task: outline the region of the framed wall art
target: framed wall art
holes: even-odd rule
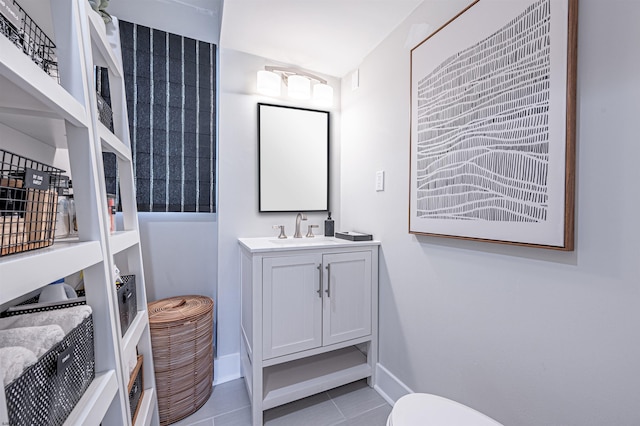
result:
[[[411,123],[409,233],[479,240],[573,251],[575,150],[575,107],[577,28],[577,0],[477,0],[411,50]]]

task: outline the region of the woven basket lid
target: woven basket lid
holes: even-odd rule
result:
[[[180,323],[211,313],[213,308],[213,300],[209,297],[194,295],[187,295],[162,299],[148,304],[148,311],[150,326],[158,325],[163,326],[171,325],[173,323]]]

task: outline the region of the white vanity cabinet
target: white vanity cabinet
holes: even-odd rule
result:
[[[363,378],[368,378],[372,386],[377,353],[378,241],[356,242],[321,237],[312,239],[282,240],[263,238],[240,239],[242,304],[241,321],[242,336],[241,365],[252,403],[253,426],[262,425],[262,414],[264,410],[277,406]]]
[[[342,253],[298,255],[286,255],[264,258],[262,267],[263,293],[263,360],[367,336],[371,334],[371,297],[372,291],[371,250]]]
[[[322,345],[322,309],[323,299],[320,287],[320,278],[322,257],[319,253],[314,255],[284,256],[264,258],[262,266],[262,276],[263,296],[262,309],[263,359],[269,359],[293,353],[316,348]]]
[[[326,346],[366,336],[371,335],[372,309],[372,290],[373,286],[372,275],[371,251],[359,251],[358,252],[327,254],[323,255],[323,285],[324,291],[323,318],[323,345]],[[375,288],[377,293],[377,282]]]

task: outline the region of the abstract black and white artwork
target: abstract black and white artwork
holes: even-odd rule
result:
[[[501,242],[571,250],[573,246],[573,184],[575,100],[575,12],[577,0],[477,0],[411,51],[411,167],[409,231],[413,233]]]

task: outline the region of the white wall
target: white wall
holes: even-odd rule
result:
[[[42,142],[15,130],[3,124],[0,124],[0,134],[2,137],[0,149],[37,161],[45,163],[69,172],[69,165],[68,161],[64,162],[56,158],[56,149]]]
[[[152,301],[180,295],[201,295],[215,298],[215,293],[217,278],[217,225],[214,214],[196,213],[139,213],[138,217],[140,229],[145,280],[148,300]]]
[[[281,65],[263,58],[223,48],[220,55],[219,152],[219,184],[218,188],[219,210],[218,216],[219,230],[218,246],[219,282],[218,293],[219,304],[218,319],[218,356],[238,354],[240,339],[240,297],[239,274],[240,262],[237,238],[278,235],[271,225],[285,225],[287,235],[292,236],[295,222],[295,213],[258,213],[257,103],[262,102],[326,110],[315,106],[309,101],[290,102],[285,98],[270,98],[256,95],[256,72],[266,65]],[[334,89],[334,108],[330,109],[331,147],[330,207],[335,212],[339,211],[340,117],[338,111],[340,95],[340,81],[334,78],[323,76]],[[320,224],[317,234],[323,233],[324,213],[310,213],[306,224]],[[340,225],[339,215],[335,215],[336,226]],[[308,161],[305,157],[299,161]]]
[[[110,0],[107,12],[120,19],[149,27],[218,45],[220,36],[222,0],[192,0],[188,2],[176,0]]]
[[[637,219],[640,206],[636,185],[640,178],[636,160],[640,155],[636,125],[640,111],[640,58],[636,42],[640,39],[640,3],[631,1],[580,0],[578,84],[576,250],[570,253],[493,244],[413,236],[408,234],[409,130],[409,51],[403,47],[412,24],[427,22],[436,29],[468,4],[468,0],[425,2],[364,60],[360,68],[360,90],[350,91],[350,78],[343,79],[341,213],[342,225],[369,231],[382,241],[380,274],[380,363],[414,391],[429,392],[449,397],[483,411],[506,425],[640,425],[638,382],[640,375],[640,265],[640,223]],[[375,170],[386,170],[386,191],[373,192]],[[346,173],[357,168],[359,173]]]

